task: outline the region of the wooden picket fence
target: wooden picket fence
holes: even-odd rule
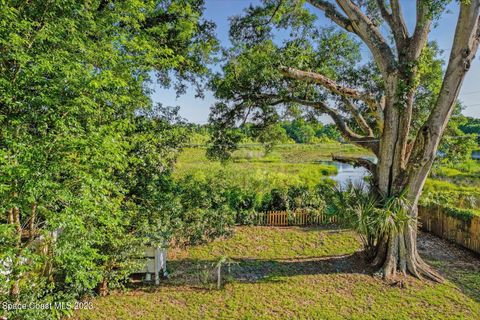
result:
[[[322,213],[300,210],[293,211],[272,211],[264,212],[259,214],[257,224],[267,226],[298,226],[321,225],[332,224],[337,222],[336,217],[328,217]]]
[[[419,207],[418,214],[422,229],[435,235],[453,242],[471,250],[480,254],[480,217],[475,216],[467,221],[451,216],[444,212],[443,208],[435,206],[428,207]]]

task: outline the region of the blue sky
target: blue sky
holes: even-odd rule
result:
[[[188,90],[186,94],[177,99],[174,90],[167,90],[159,89],[153,94],[152,98],[154,102],[160,102],[164,105],[173,106],[180,106],[180,114],[190,122],[201,123],[207,122],[210,107],[215,101],[212,92],[205,92],[205,99],[195,98],[195,90]],[[228,37],[229,23],[228,18],[239,13],[251,3],[260,3],[256,0],[206,0],[206,9],[204,13],[205,18],[214,21],[217,26],[216,34],[222,45],[228,46],[229,42]],[[466,115],[480,118],[480,59],[478,55],[466,77],[459,97],[462,102],[467,106],[463,113]],[[447,60],[449,55],[458,12],[455,0],[438,22],[437,26],[430,34],[430,40],[435,40],[444,51],[444,59]],[[405,19],[412,30],[415,20],[415,0],[403,0],[402,2]],[[330,21],[324,17],[322,12],[313,8],[312,11],[321,19],[321,23],[327,25],[331,25]]]

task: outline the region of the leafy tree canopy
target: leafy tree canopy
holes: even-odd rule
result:
[[[86,1],[6,1],[0,5],[0,171],[1,227],[1,240],[0,260],[7,263],[7,272],[0,273],[1,293],[9,293],[5,300],[28,302],[37,299],[44,301],[67,300],[92,291],[100,281],[114,282],[125,277],[132,269],[132,257],[142,243],[167,241],[175,224],[167,215],[168,192],[172,187],[168,175],[177,153],[182,145],[184,134],[171,126],[171,113],[165,114],[152,106],[150,96],[155,80],[162,86],[173,86],[182,94],[187,82],[193,83],[201,92],[203,79],[208,75],[207,65],[218,45],[213,35],[214,24],[202,18],[203,0],[115,1],[102,0]],[[35,244],[46,239],[55,245],[47,256],[40,256]],[[30,310],[18,312],[42,312]]]
[[[354,37],[338,28],[322,26],[317,17],[308,10],[302,1],[263,1],[263,5],[247,7],[243,15],[232,17],[230,36],[233,46],[225,52],[223,70],[215,76],[211,83],[216,97],[222,102],[217,103],[211,111],[210,120],[218,133],[213,136],[211,154],[228,156],[240,139],[219,132],[246,122],[252,122],[258,127],[271,128],[271,123],[279,121],[286,115],[302,115],[307,119],[315,118],[322,114],[330,115],[340,128],[346,125],[359,134],[371,135],[379,133],[383,127],[378,121],[378,112],[368,103],[368,99],[380,100],[384,83],[375,62],[362,53],[363,48]],[[441,51],[436,43],[432,42],[424,50],[418,62],[418,69],[412,128],[418,129],[429,115],[441,86],[443,74],[442,68],[443,62],[440,57]],[[306,76],[299,74],[293,77],[285,77],[285,71],[287,67],[291,70],[307,70],[313,74],[319,74],[334,81],[336,85],[354,88],[368,96],[366,101],[347,99],[338,95],[335,89],[318,85]],[[334,106],[334,111],[321,107],[322,101]],[[336,121],[339,116],[345,121]]]
[[[233,18],[230,33],[234,47],[226,53],[223,71],[211,82],[217,98],[221,100],[211,112],[211,121],[219,131],[246,121],[267,124],[279,120],[279,109],[308,108],[314,113],[329,115],[346,140],[368,149],[377,157],[377,163],[368,159],[333,155],[334,160],[353,163],[364,167],[372,174],[371,191],[386,204],[391,198],[407,210],[413,224],[399,225],[397,231],[390,229],[381,234],[372,235],[375,245],[375,261],[382,266],[381,272],[387,279],[399,271],[419,276],[423,275],[437,281],[442,280],[417,254],[415,239],[418,200],[437,153],[443,135],[454,110],[463,79],[470,67],[478,47],[480,1],[461,1],[449,60],[444,73],[436,44],[428,43],[429,32],[449,1],[417,1],[415,27],[411,31],[407,26],[400,1],[308,0],[303,1],[264,0],[259,6],[251,6],[241,15]],[[227,135],[214,135],[212,153],[226,157],[235,147],[236,141]],[[324,28],[311,12],[323,13],[337,28]],[[360,48],[369,48],[371,55],[362,57]],[[313,11],[307,10],[306,2]]]

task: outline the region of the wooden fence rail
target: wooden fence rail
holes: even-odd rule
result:
[[[467,220],[453,217],[445,212],[443,208],[434,206],[428,207],[419,207],[418,213],[422,229],[433,234],[458,244],[475,252],[480,253],[480,217],[474,216],[470,219]]]
[[[323,225],[327,224],[336,223],[337,221],[336,217],[328,217],[322,213],[299,210],[294,211],[271,211],[265,212],[260,214],[257,223],[258,225],[273,226],[296,226],[319,225]]]
[[[419,207],[419,217],[421,228],[424,230],[440,237],[456,243],[475,252],[480,253],[480,217],[475,216],[470,219],[466,220],[450,216],[440,207]],[[294,211],[271,211],[259,213],[256,225],[273,226],[296,226],[325,225],[339,222],[336,217],[329,217],[322,213],[300,210]]]

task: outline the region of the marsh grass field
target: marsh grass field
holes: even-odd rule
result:
[[[363,157],[369,158],[373,155],[366,150],[351,144],[331,143],[321,144],[285,144],[275,146],[271,152],[267,153],[261,144],[250,144],[240,145],[239,149],[233,153],[231,159],[224,163],[207,159],[205,147],[194,147],[186,148],[179,156],[174,172],[174,176],[181,178],[189,175],[203,179],[214,176],[223,176],[227,180],[235,181],[244,188],[257,192],[270,188],[292,185],[300,185],[313,186],[334,176],[339,172],[332,160],[332,155]],[[479,207],[480,203],[480,161],[468,160],[461,163],[456,163],[445,165],[440,163],[435,166],[426,182],[423,192],[424,198],[428,198],[430,194],[441,194],[441,204],[447,203],[456,207],[469,209],[474,215],[480,215]],[[459,198],[469,198],[465,202]]]
[[[353,145],[333,143],[311,145],[301,144],[278,145],[274,147],[272,151],[267,154],[261,145],[248,145],[242,146],[232,154],[230,161],[223,163],[209,160],[206,155],[206,149],[201,147],[191,148],[186,148],[180,155],[175,168],[174,175],[179,178],[187,175],[206,176],[222,172],[226,172],[234,179],[244,180],[244,185],[251,181],[281,181],[285,182],[312,185],[317,183],[323,178],[337,174],[337,168],[327,162],[331,161],[332,154],[350,156],[370,156],[369,152]]]

